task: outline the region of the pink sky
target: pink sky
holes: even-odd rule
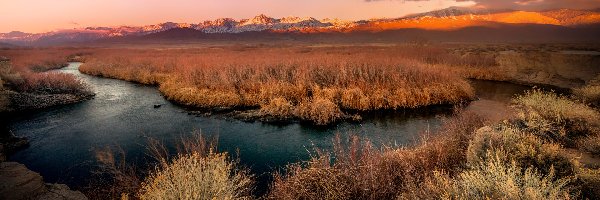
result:
[[[222,17],[229,17],[238,19],[249,18],[261,13],[274,17],[296,16],[317,18],[364,19],[390,17],[400,17],[407,14],[423,12],[455,6],[466,6],[473,5],[473,2],[458,2],[451,0],[410,1],[402,0],[383,0],[377,1],[355,0],[195,0],[57,0],[0,0],[0,32],[21,31],[33,33],[92,26],[144,25],[160,23],[168,21],[194,23]]]

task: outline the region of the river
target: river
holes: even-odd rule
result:
[[[367,138],[377,145],[410,145],[419,138],[419,133],[428,130],[434,131],[440,124],[442,117],[452,113],[451,108],[443,108],[382,114],[368,114],[361,123],[343,122],[331,127],[321,128],[296,123],[283,125],[266,124],[259,122],[244,122],[218,115],[210,116],[201,116],[193,115],[186,109],[171,103],[161,96],[156,87],[81,74],[78,70],[80,63],[70,63],[69,66],[56,71],[73,74],[87,83],[96,94],[95,98],[81,103],[51,108],[38,112],[11,117],[7,127],[16,135],[27,137],[31,146],[10,156],[9,160],[20,162],[43,176],[46,182],[54,182],[65,183],[72,187],[77,188],[87,183],[97,165],[94,151],[108,146],[121,148],[126,154],[129,162],[143,164],[148,161],[146,143],[148,137],[157,139],[171,147],[182,137],[188,136],[194,131],[200,131],[207,136],[218,136],[219,150],[233,153],[239,150],[240,161],[258,176],[259,190],[264,190],[268,181],[268,173],[289,163],[307,159],[312,148],[330,149],[336,133],[346,136],[352,134]],[[473,84],[480,99],[470,104],[467,109],[491,113],[499,113],[493,110],[500,105],[506,105],[512,96],[521,93],[530,87],[500,82],[474,81]],[[161,108],[153,108],[157,104],[161,104]]]

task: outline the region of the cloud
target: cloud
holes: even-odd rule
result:
[[[600,8],[600,0],[454,0],[457,2],[474,2],[476,7],[490,9],[505,9],[528,10],[542,10],[563,8],[578,9],[593,9]],[[434,1],[432,0],[400,0],[403,1]],[[385,1],[383,0],[364,0],[368,2],[375,1]]]

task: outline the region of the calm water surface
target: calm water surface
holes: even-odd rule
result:
[[[265,174],[288,163],[306,160],[312,147],[331,149],[332,138],[339,132],[343,136],[354,134],[368,138],[378,145],[407,145],[413,143],[422,131],[434,130],[439,126],[441,117],[449,114],[452,110],[446,109],[378,115],[369,114],[362,123],[342,123],[333,127],[319,128],[299,124],[275,125],[256,122],[249,123],[217,116],[202,117],[191,115],[183,108],[173,104],[164,99],[155,87],[136,84],[124,81],[97,77],[81,74],[78,70],[80,63],[72,63],[58,72],[75,74],[87,83],[96,94],[94,99],[80,103],[48,109],[41,112],[11,117],[8,127],[15,135],[29,137],[30,147],[14,154],[8,159],[22,163],[34,171],[41,173],[46,182],[61,182],[77,188],[88,181],[92,171],[97,165],[94,155],[95,150],[109,146],[122,148],[126,152],[128,161],[140,164],[148,161],[146,147],[147,137],[158,139],[171,146],[182,137],[189,136],[192,131],[197,130],[208,136],[218,135],[219,151],[235,152],[239,150],[241,162],[259,176],[259,185],[264,189],[268,178]],[[485,110],[497,105],[506,103],[513,95],[524,92],[528,87],[504,83],[475,81],[473,84],[482,100],[472,104],[468,109]],[[152,107],[156,104],[163,104],[158,110]]]

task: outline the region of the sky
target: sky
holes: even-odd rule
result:
[[[277,18],[289,16],[324,18],[337,18],[350,20],[400,17],[405,15],[430,11],[455,6],[494,8],[507,8],[532,10],[565,7],[581,9],[585,8],[600,7],[600,0],[0,0],[0,32],[20,31],[35,33],[94,26],[146,25],[160,23],[169,21],[174,22],[197,23],[223,17],[238,19],[250,18],[259,14],[263,14]]]

